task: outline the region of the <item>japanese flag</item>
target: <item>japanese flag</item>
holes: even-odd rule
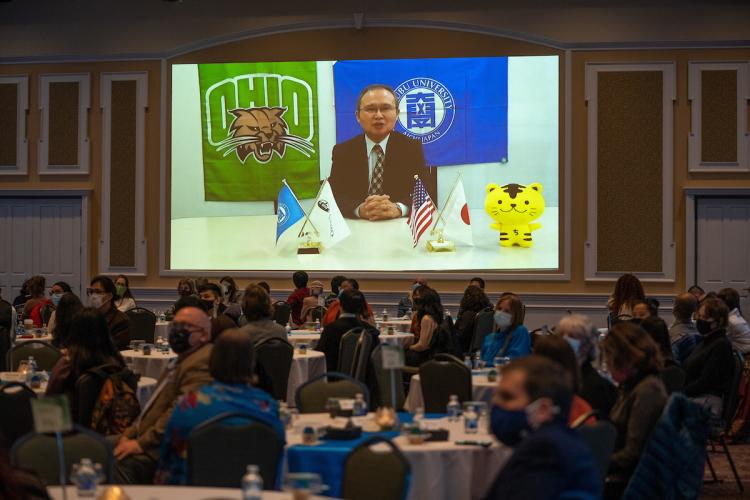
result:
[[[473,245],[473,241],[470,217],[463,184],[462,179],[459,179],[449,199],[447,200],[443,215],[445,222],[444,235],[445,239],[451,240],[464,243],[468,245]]]
[[[340,211],[334,198],[330,185],[326,179],[321,189],[310,214],[309,218],[319,233],[320,241],[329,248],[333,246],[349,236],[351,232],[347,223]]]

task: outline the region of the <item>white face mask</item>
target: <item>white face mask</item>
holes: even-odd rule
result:
[[[581,343],[582,342],[578,339],[573,338],[569,336],[565,336],[564,338],[569,344],[573,350],[577,357]]]
[[[538,429],[543,422],[540,422],[536,412],[541,404],[541,399],[537,399],[527,405],[524,409],[529,426],[533,429]],[[552,411],[553,415],[559,414],[560,409],[556,406],[552,406]]]
[[[105,299],[103,294],[93,294],[89,296],[89,303],[91,307],[100,308],[105,303]]]
[[[508,313],[499,310],[494,312],[494,320],[497,325],[500,329],[504,329],[511,325],[512,320],[512,316]]]

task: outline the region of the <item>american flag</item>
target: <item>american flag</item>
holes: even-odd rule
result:
[[[412,194],[412,205],[408,222],[411,229],[413,240],[413,246],[416,247],[421,236],[432,224],[432,216],[436,209],[420,178],[415,175],[415,182]]]

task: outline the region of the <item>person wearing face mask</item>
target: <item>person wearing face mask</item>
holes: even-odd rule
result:
[[[122,312],[126,312],[137,307],[135,300],[130,290],[128,277],[122,274],[117,276],[115,283],[117,298],[115,301],[115,307]]]
[[[601,376],[593,365],[596,354],[596,348],[594,342],[596,332],[591,322],[586,316],[578,314],[571,314],[565,316],[560,320],[555,328],[555,332],[563,337],[570,345],[576,355],[576,359],[579,365],[581,376],[578,394],[594,409],[598,411],[601,418],[608,418],[611,409],[617,398],[617,391],[614,385],[608,380]]]
[[[694,323],[693,318],[697,311],[698,301],[693,294],[685,292],[677,296],[674,302],[673,309],[674,321],[668,330],[673,354],[675,359],[678,364],[682,365],[692,352],[697,344],[699,339],[699,335]]]
[[[342,312],[342,308],[340,300],[341,294],[346,290],[354,290],[359,291],[360,287],[356,279],[352,278],[346,278],[340,285],[338,294],[339,298],[334,301],[329,305],[323,318],[321,321],[321,326],[325,327],[337,320]],[[365,305],[363,311],[359,314],[359,318],[372,326],[375,326],[373,309],[365,299]]]
[[[723,396],[728,392],[732,380],[733,364],[732,344],[726,335],[726,329],[728,322],[728,309],[725,303],[718,299],[710,298],[704,300],[698,310],[696,327],[700,335],[700,339],[697,345],[683,365],[686,375],[684,394],[709,410],[715,418],[721,416]]]
[[[50,299],[52,303],[52,310],[47,321],[47,326],[49,334],[54,335],[57,319],[56,317],[57,309],[62,298],[65,293],[72,293],[71,287],[65,282],[60,281],[53,284],[50,288]],[[57,344],[56,347],[60,347]]]
[[[134,423],[115,438],[114,455],[116,459],[115,474],[115,483],[130,484],[152,484],[166,427],[178,400],[182,395],[195,391],[213,380],[209,370],[209,363],[213,347],[211,343],[211,321],[205,311],[197,307],[185,306],[178,310],[170,327],[168,340],[171,348],[178,356],[169,363],[160,377],[150,399],[142,406],[141,413]]]
[[[214,283],[209,283],[202,286],[198,289],[199,295],[211,320],[212,326],[212,339],[216,339],[222,332],[228,329],[237,327],[237,320],[241,314],[241,309],[238,304],[232,304],[231,308],[222,303],[221,288]]]
[[[485,337],[481,351],[481,359],[491,366],[497,356],[513,358],[527,355],[531,353],[531,345],[529,333],[525,326],[521,324],[522,318],[523,304],[517,295],[510,293],[505,293],[500,298],[495,308],[495,323],[496,331]]]
[[[495,391],[491,413],[491,429],[496,438],[506,445],[514,448],[512,456],[497,476],[486,496],[485,500],[580,498],[601,498],[601,484],[593,456],[576,431],[568,427],[567,422],[573,393],[570,378],[560,365],[539,356],[534,355],[516,359],[504,366]]]
[[[165,312],[166,319],[171,320],[176,313],[176,304],[181,298],[193,296],[197,296],[197,295],[193,280],[188,278],[184,278],[178,281],[177,290],[178,298],[176,302],[171,305]]]
[[[605,488],[605,498],[620,498],[622,493],[639,461],[648,438],[663,410],[667,400],[666,388],[657,373],[664,367],[659,348],[647,333],[639,326],[629,322],[619,322],[613,326],[600,345],[606,364],[613,379],[618,385],[618,399],[610,413],[610,418],[617,431],[617,436]]]
[[[74,318],[84,307],[79,298],[74,293],[65,293],[59,301],[53,317],[48,324],[48,330],[53,338],[51,343],[59,349],[66,348],[68,343],[71,327]]]
[[[323,294],[323,285],[321,281],[315,280],[309,284],[310,296],[303,298],[302,308],[300,314],[301,319],[303,323],[314,322],[313,313],[317,307],[324,307],[325,301]]]
[[[402,297],[399,301],[397,308],[397,316],[398,318],[409,316],[413,313],[414,309],[412,298],[413,293],[416,288],[420,286],[427,286],[427,281],[423,278],[417,278],[411,285],[408,291],[406,296]]]
[[[97,308],[105,315],[109,328],[109,332],[114,344],[120,351],[128,349],[130,338],[130,322],[128,316],[122,312],[118,310],[114,303],[116,298],[116,287],[110,278],[102,275],[93,278],[87,291],[88,300],[91,307]]]

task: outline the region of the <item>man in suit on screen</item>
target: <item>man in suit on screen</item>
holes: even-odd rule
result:
[[[414,183],[414,175],[422,175],[426,173],[424,155],[421,142],[410,138],[393,130],[399,114],[398,101],[392,88],[383,84],[373,84],[364,88],[358,98],[356,118],[364,133],[333,147],[331,174],[329,180],[334,195],[344,217],[365,219],[373,221],[406,217],[411,203],[411,190]]]

